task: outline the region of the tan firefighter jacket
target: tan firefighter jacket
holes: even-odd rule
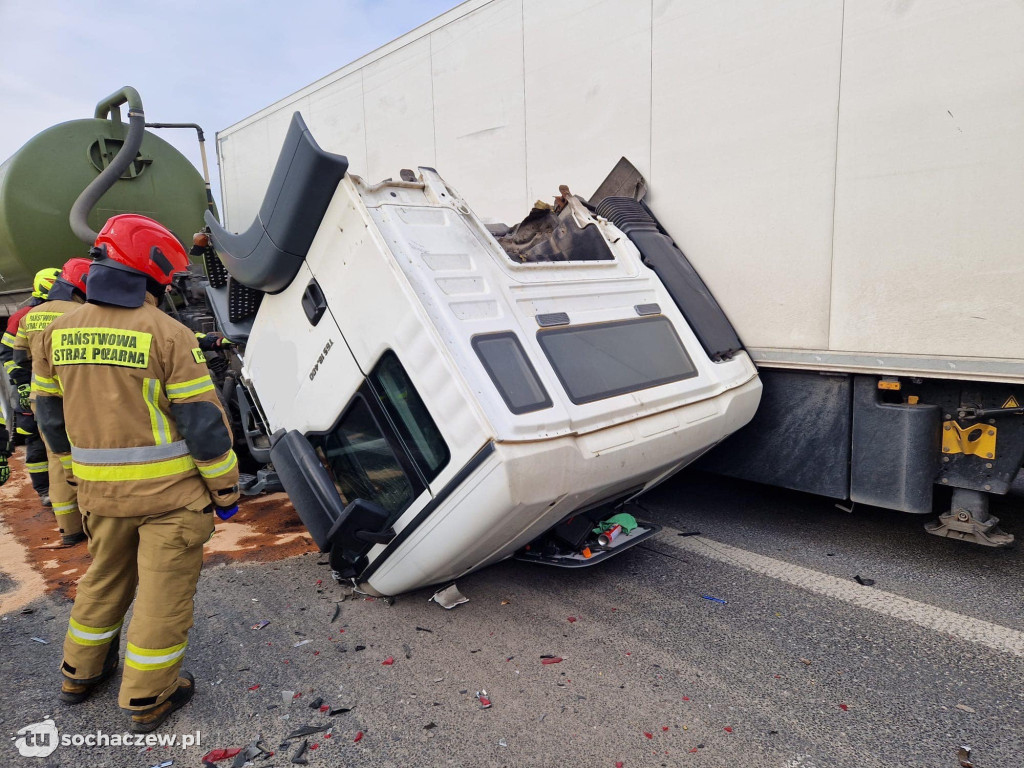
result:
[[[199,503],[228,506],[238,499],[238,468],[229,425],[193,332],[156,308],[156,299],[147,294],[145,305],[133,309],[88,303],[54,321],[42,334],[40,355],[33,358],[32,385],[36,400],[36,417],[47,443],[61,458],[71,482],[77,484],[80,509],[97,515],[124,517],[156,514]]]
[[[41,354],[42,332],[57,318],[80,307],[84,302],[76,297],[74,301],[60,300],[46,301],[32,309],[20,319],[13,345],[14,351],[13,355],[14,369],[10,375],[16,384],[28,383],[31,376],[31,360]]]

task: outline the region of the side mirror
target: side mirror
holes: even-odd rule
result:
[[[373,545],[387,545],[395,538],[396,533],[389,523],[390,513],[382,507],[372,502],[360,498],[353,501],[344,509],[328,533],[327,538],[330,549],[330,563],[333,570],[346,577],[356,576],[364,567],[364,556]]]

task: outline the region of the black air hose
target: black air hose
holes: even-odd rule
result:
[[[95,118],[105,119],[112,110],[117,110],[118,106],[127,102],[128,106],[129,127],[124,143],[109,165],[82,192],[73,204],[69,217],[71,229],[78,238],[90,246],[94,244],[98,234],[90,228],[87,221],[88,215],[99,200],[114,184],[135,159],[141,146],[145,131],[145,117],[140,95],[134,88],[126,86],[100,102],[96,107]]]

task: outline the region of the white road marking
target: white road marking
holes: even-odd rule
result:
[[[918,625],[946,635],[976,643],[1019,657],[1024,657],[1024,632],[950,611],[871,587],[867,587],[817,571],[735,547],[700,536],[680,537],[677,530],[666,527],[655,539],[665,545],[770,577],[816,594],[840,600],[849,604]]]

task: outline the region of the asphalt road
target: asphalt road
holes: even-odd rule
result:
[[[4,766],[152,766],[173,758],[175,766],[201,766],[200,757],[214,747],[241,747],[259,736],[276,754],[256,766],[288,766],[301,738],[279,747],[288,732],[303,725],[333,725],[333,732],[308,737],[308,764],[316,766],[661,766],[778,767],[958,766],[957,747],[969,743],[977,768],[1024,767],[1024,556],[1020,547],[997,552],[926,536],[918,518],[871,509],[839,510],[828,500],[693,473],[676,479],[645,499],[650,519],[666,527],[657,537],[598,567],[571,572],[509,561],[462,579],[458,586],[471,601],[449,612],[428,601],[430,590],[402,596],[391,606],[380,600],[348,599],[315,554],[270,563],[212,566],[202,574],[187,665],[199,682],[196,699],[163,728],[165,734],[201,733],[201,748],[165,749],[59,747],[49,758],[19,758],[12,743],[0,748]],[[0,728],[9,734],[50,714],[62,734],[124,731],[126,720],[109,685],[87,704],[72,708],[55,705],[60,648],[70,604],[54,594],[0,620]],[[1024,538],[1024,503],[1010,498],[997,508],[1006,529]],[[316,698],[349,711],[331,716],[307,706]],[[474,694],[484,688],[493,706],[484,710]],[[546,654],[562,657],[561,663],[541,664]],[[873,587],[857,584],[857,576],[875,580]]]

